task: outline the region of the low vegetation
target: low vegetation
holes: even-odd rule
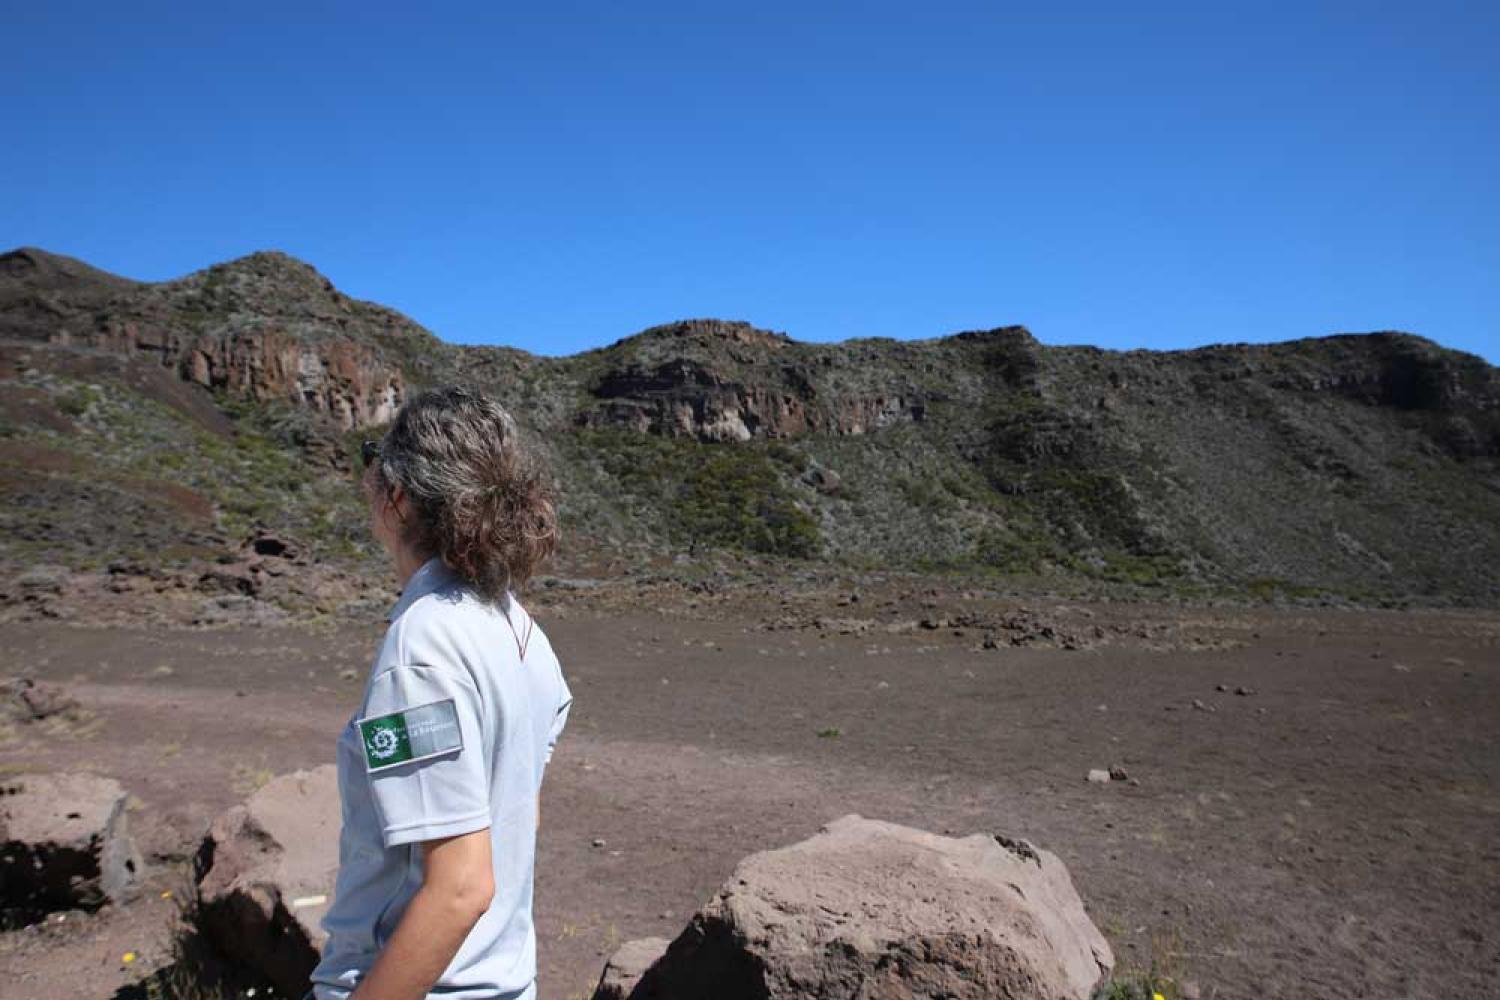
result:
[[[612,483],[620,505],[689,551],[709,547],[801,558],[817,555],[820,547],[819,527],[793,483],[806,460],[798,453],[782,444],[758,442],[738,444],[703,443],[692,439],[659,437],[609,429],[573,431],[565,447],[572,459],[595,468]]]

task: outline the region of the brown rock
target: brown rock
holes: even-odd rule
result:
[[[208,593],[221,593],[248,596],[252,596],[259,592],[261,584],[248,565],[241,564],[215,568],[204,572],[198,577],[198,590]]]
[[[75,716],[81,711],[79,703],[60,686],[46,682],[39,682],[27,677],[17,677],[0,682],[0,706],[5,714],[24,722],[42,720],[56,715]]]
[[[667,938],[653,937],[628,942],[619,948],[607,961],[599,983],[593,995],[594,1000],[627,1000],[635,989],[644,973],[661,958],[671,943]]]
[[[196,857],[200,927],[206,938],[228,959],[270,979],[286,996],[302,996],[326,936],[318,924],[331,901],[338,864],[338,843],[341,819],[335,766],[327,765],[310,771],[297,771],[272,780],[242,804],[215,819]]]
[[[1114,964],[1109,945],[1089,920],[1064,866],[1056,857],[1025,842],[981,834],[958,839],[847,815],[805,842],[748,857],[662,956],[623,994],[628,975],[656,945],[636,941],[616,957],[594,996],[655,1000],[707,997],[728,999],[818,997],[1076,998],[1083,1000]]]
[[[0,784],[0,904],[11,918],[29,923],[56,909],[96,909],[107,902],[128,902],[137,892],[143,866],[129,833],[126,811],[127,794],[117,781],[86,774],[38,774],[13,777]]]

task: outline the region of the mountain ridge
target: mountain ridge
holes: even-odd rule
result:
[[[737,319],[674,319],[577,354],[550,357],[508,347],[449,344],[398,311],[347,297],[313,267],[279,252],[257,252],[162,283],[131,282],[71,259],[27,248],[0,255],[0,373],[8,369],[10,437],[76,451],[90,439],[60,435],[88,352],[121,367],[107,388],[165,401],[209,427],[208,410],[228,415],[235,437],[276,447],[290,479],[347,473],[350,437],[376,431],[414,390],[448,381],[477,383],[511,407],[556,468],[572,537],[601,551],[653,553],[720,549],[833,560],[836,564],[975,571],[1010,577],[1091,578],[1148,586],[1253,585],[1288,593],[1310,588],[1486,597],[1500,591],[1500,371],[1481,358],[1399,330],[1165,350],[1044,345],[1019,325],[912,340],[878,337],[811,343]],[[322,532],[294,502],[259,512],[296,532]],[[358,548],[357,531],[324,504],[343,546]],[[188,399],[160,378],[175,378],[200,395]]]
[[[491,348],[520,353],[536,359],[570,358],[615,348],[635,339],[709,330],[732,336],[741,327],[752,337],[792,344],[836,347],[864,343],[930,344],[952,339],[982,338],[998,332],[1022,331],[1034,337],[1022,323],[967,329],[923,337],[858,336],[832,340],[800,340],[782,331],[761,327],[748,320],[733,320],[720,317],[683,317],[646,327],[604,344],[561,355],[543,354],[506,344],[466,344],[445,340],[408,315],[372,300],[360,300],[344,294],[315,266],[287,252],[273,249],[256,250],[177,277],[155,281],[135,279],[94,267],[81,259],[32,246],[21,246],[0,253],[0,277],[6,273],[5,264],[13,258],[35,261],[38,269],[79,273],[93,280],[128,288],[181,285],[219,271],[284,272],[310,277],[336,297],[392,314],[446,346],[460,348]],[[1184,355],[1223,348],[1264,348],[1363,338],[1403,338],[1490,364],[1483,356],[1449,347],[1425,335],[1397,329],[1345,331],[1271,341],[1217,341],[1188,347],[1164,349],[1144,347],[1110,348],[1084,343],[1038,345],[1051,349],[1099,351],[1127,355],[1142,352],[1158,355]]]

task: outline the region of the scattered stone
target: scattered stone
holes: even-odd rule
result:
[[[1193,699],[1192,706],[1195,710],[1209,712],[1213,712],[1216,710],[1214,706],[1208,704],[1199,699]]]
[[[79,703],[60,686],[52,683],[40,682],[28,677],[17,677],[0,681],[0,698],[3,702],[3,714],[23,722],[36,721],[54,716],[77,717],[82,711]]]
[[[115,780],[79,773],[18,775],[0,784],[0,910],[10,923],[33,923],[52,911],[74,909],[95,910],[107,902],[126,903],[138,894],[143,865],[129,832],[126,791]]]
[[[250,596],[234,594],[226,594],[207,599],[200,603],[191,621],[195,625],[218,625],[233,624],[257,626],[283,624],[287,619],[287,613],[281,608]]]
[[[1114,965],[1110,946],[1088,918],[1064,866],[1055,856],[1024,842],[982,834],[958,839],[847,815],[804,842],[745,858],[713,898],[663,952],[660,942],[631,942],[612,960],[593,997],[638,1000],[707,997],[754,997],[777,1000],[815,996],[868,997],[941,996],[956,1000],[1014,996],[1084,999]],[[660,955],[626,986],[627,975],[652,954]]]
[[[1123,767],[1115,765],[1109,768],[1108,773],[1110,781],[1125,781],[1129,779],[1129,775]]]
[[[298,997],[306,991],[309,974],[318,962],[326,935],[319,925],[328,903],[308,903],[318,897],[331,897],[338,865],[338,846],[341,818],[335,766],[329,764],[310,771],[298,771],[275,778],[247,800],[215,819],[195,858],[199,929],[224,957],[268,979],[287,996]]]
[[[1109,770],[1103,769],[1090,769],[1087,774],[1087,780],[1092,783],[1108,784],[1111,780],[1111,775]]]
[[[67,567],[53,564],[37,564],[24,571],[16,579],[16,583],[25,599],[34,599],[47,594],[61,594],[72,576]]]
[[[591,843],[591,846],[597,849],[601,849],[607,847],[607,841],[603,838],[594,838]]]
[[[827,495],[835,495],[840,492],[842,484],[841,476],[833,470],[819,465],[811,465],[802,475],[802,481],[811,486],[820,493]]]
[[[206,593],[220,593],[236,595],[253,596],[259,589],[258,582],[247,566],[242,565],[228,568],[208,570],[200,574],[197,583],[198,589]]]
[[[1251,696],[1256,693],[1254,689],[1244,686],[1237,686],[1234,691],[1235,696]]]
[[[870,619],[820,617],[813,620],[813,627],[822,632],[833,633],[844,635],[861,635],[873,629],[876,623]]]
[[[590,591],[599,589],[602,585],[601,581],[596,579],[570,578],[561,578],[549,576],[537,577],[536,583],[547,589],[555,589],[563,591]]]

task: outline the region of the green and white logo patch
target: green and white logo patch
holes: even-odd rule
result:
[[[462,749],[463,741],[453,698],[358,721],[368,771],[372,772]]]

